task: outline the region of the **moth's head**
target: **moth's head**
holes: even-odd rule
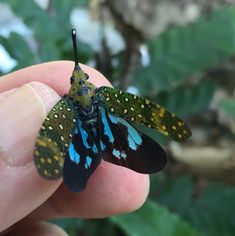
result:
[[[84,88],[92,86],[90,85],[92,84],[88,82],[89,77],[88,74],[83,71],[78,64],[77,64],[74,69],[72,75],[70,79],[71,87],[77,88],[75,89],[79,92],[80,90],[84,90],[83,94],[84,93],[85,95],[85,91]]]
[[[74,100],[80,103],[84,106],[89,106],[89,103],[91,98],[94,94],[94,89],[95,89],[94,85],[88,82],[88,80],[89,76],[83,71],[79,65],[78,60],[77,52],[76,37],[76,30],[72,29],[72,39],[73,43],[74,55],[75,66],[72,75],[70,79],[71,87],[68,95]]]

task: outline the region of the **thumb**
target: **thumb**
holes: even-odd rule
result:
[[[47,114],[50,110],[60,98],[58,94],[51,88],[44,84],[36,82],[33,82],[16,89],[0,94],[0,128],[1,132],[0,139],[0,222],[0,232],[16,222],[28,214],[48,198],[60,184],[62,180],[54,181],[48,181],[43,179],[38,175],[33,162],[33,152],[35,141],[41,125]]]

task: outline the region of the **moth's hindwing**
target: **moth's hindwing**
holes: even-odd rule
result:
[[[69,145],[69,148],[66,155],[64,164],[63,175],[64,182],[70,190],[77,192],[83,191],[85,187],[90,176],[94,171],[97,167],[101,161],[100,154],[91,134],[84,123],[78,118],[77,121],[76,128],[75,126],[73,137]]]
[[[150,101],[150,100],[125,92],[120,90],[108,87],[100,87],[97,91],[96,95],[101,103],[108,113],[113,114],[129,121],[134,122],[145,125],[147,127],[155,129],[165,135],[170,137],[176,141],[183,141],[191,135],[191,131],[184,122],[184,121],[177,117],[175,115],[159,105]]]
[[[123,119],[110,114],[107,114],[101,106],[100,109],[100,122],[101,136],[101,150],[103,150],[105,154],[104,156],[104,160],[112,163],[118,165],[123,166],[138,172],[148,174],[157,172],[164,168],[167,162],[167,157],[165,152],[160,145],[153,140],[147,136],[138,132],[130,123]]]
[[[48,179],[56,179],[62,176],[62,172],[64,161],[64,157],[68,148],[70,139],[71,139],[76,121],[76,113],[74,108],[71,102],[67,98],[63,98],[54,106],[47,116],[43,123],[38,136],[36,142],[34,153],[34,161],[38,171],[41,176]]]

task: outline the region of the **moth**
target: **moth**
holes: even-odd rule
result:
[[[44,178],[49,179],[57,179],[63,176],[64,184],[72,191],[79,192],[84,190],[88,182],[89,178],[103,160],[121,166],[126,167],[140,173],[148,174],[157,172],[163,169],[167,162],[167,155],[161,146],[152,139],[139,131],[131,124],[135,123],[144,125],[172,138],[174,141],[182,141],[186,139],[191,135],[191,131],[184,122],[174,114],[159,105],[139,96],[122,91],[118,89],[104,86],[96,88],[95,85],[89,82],[89,75],[84,72],[80,67],[78,61],[76,38],[76,30],[72,29],[72,36],[75,66],[70,79],[71,87],[69,91],[52,109],[47,116],[42,125],[36,140],[34,155],[34,161],[39,174]]]

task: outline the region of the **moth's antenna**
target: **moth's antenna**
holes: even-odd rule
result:
[[[77,50],[76,35],[76,29],[72,29],[71,34],[73,45],[74,56],[75,68],[79,68],[80,70],[80,67],[78,63],[78,55]]]

